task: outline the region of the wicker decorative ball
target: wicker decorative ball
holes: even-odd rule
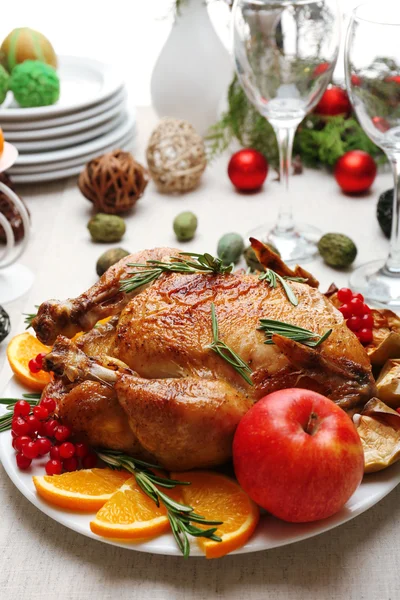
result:
[[[207,165],[204,141],[189,122],[172,118],[164,118],[153,132],[150,138],[146,154],[149,171],[159,191],[165,193],[185,192],[193,189],[198,186],[201,176]]]
[[[133,207],[142,195],[148,183],[148,171],[134,159],[130,153],[120,150],[116,150],[93,159],[87,163],[79,178],[78,185],[81,192],[88,200],[92,202],[97,211],[112,214],[117,214],[126,212]]]

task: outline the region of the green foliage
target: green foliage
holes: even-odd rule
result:
[[[299,154],[306,165],[316,167],[323,165],[332,167],[341,156],[348,151],[357,149],[362,150],[379,159],[384,156],[376,145],[366,135],[357,121],[353,116],[346,118],[342,116],[323,118],[317,115],[309,115],[299,127],[294,144],[294,152]]]
[[[347,119],[341,116],[329,117],[323,117],[313,114],[306,117],[299,127],[294,142],[294,154],[299,154],[306,165],[314,167],[323,166],[332,167],[340,156],[350,150],[358,149],[366,151],[379,160],[383,160],[383,154],[379,149],[366,135],[353,115]],[[270,124],[254,107],[247,98],[236,77],[228,88],[228,109],[221,117],[220,121],[211,127],[206,139],[208,146],[209,158],[214,158],[227,149],[233,139],[237,139],[242,146],[254,148],[264,154],[271,165],[277,167],[279,160],[278,149],[274,132]]]
[[[181,10],[183,6],[187,3],[187,0],[175,0],[175,11],[176,15],[180,15]]]

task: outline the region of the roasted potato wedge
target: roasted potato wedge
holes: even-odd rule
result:
[[[400,358],[400,318],[392,311],[385,309],[372,309],[372,315],[374,319],[373,334],[373,342],[365,348],[373,366],[382,367],[390,358]]]
[[[395,409],[400,407],[400,359],[390,359],[385,364],[376,382],[378,398],[389,406]]]
[[[400,458],[400,414],[395,411],[386,405],[379,399],[373,397],[365,406],[362,413],[358,418],[353,418],[363,446],[365,461],[365,473],[369,473],[383,470],[395,462]]]

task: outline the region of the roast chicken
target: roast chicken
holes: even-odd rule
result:
[[[317,285],[311,275],[301,269],[291,270],[261,244],[252,240],[260,261],[282,275],[301,275],[306,282],[290,281],[290,285],[298,300],[297,306],[290,302],[282,285],[271,286],[256,274],[247,274],[242,270],[230,273],[164,273],[154,281],[129,293],[121,291],[121,284],[133,270],[129,263],[144,263],[151,259],[167,262],[179,255],[180,250],[169,248],[147,250],[128,256],[109,269],[94,286],[80,296],[63,302],[52,300],[42,303],[32,325],[42,343],[54,345],[44,360],[44,368],[55,373],[54,378],[44,393],[56,398],[59,417],[93,446],[125,451],[133,456],[153,461],[169,470],[183,470],[224,464],[230,457],[232,441],[237,424],[252,404],[270,392],[284,388],[301,387],[320,392],[347,411],[362,406],[374,395],[375,385],[367,355],[356,337],[347,327],[341,314],[326,297],[313,286]],[[305,328],[320,336],[332,328],[331,334],[320,346],[313,348],[279,335],[273,335],[273,344],[265,344],[265,334],[260,329],[260,318],[279,320]],[[218,337],[248,365],[250,381],[213,350],[212,305],[218,322]],[[72,337],[82,331],[87,332],[71,341]]]

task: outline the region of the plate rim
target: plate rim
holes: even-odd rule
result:
[[[45,139],[21,141],[14,141],[13,143],[20,153],[27,154],[40,152],[40,147],[44,152],[51,150],[51,146],[56,150],[62,149],[88,142],[106,134],[110,132],[122,123],[126,111],[117,112],[113,117],[93,127],[86,130],[76,132],[60,137]]]
[[[69,136],[74,134],[94,128],[115,117],[119,111],[123,111],[126,106],[126,95],[122,95],[120,101],[112,105],[106,110],[86,119],[62,125],[40,129],[7,131],[2,130],[6,139],[12,143],[16,144],[22,142],[35,141],[39,142],[51,139],[56,139]]]
[[[106,111],[110,110],[127,101],[128,94],[125,87],[124,87],[107,100],[97,105],[69,115],[64,115],[43,120],[32,120],[24,122],[20,121],[2,123],[2,128],[6,138],[8,132],[16,132],[20,133],[25,131],[25,129],[31,133],[41,131],[41,128],[50,129],[62,126],[58,123],[63,123],[67,126],[71,126],[82,122],[88,119],[99,115]]]
[[[66,522],[68,515],[77,513],[53,507],[40,498],[35,492],[30,473],[26,472],[19,472],[16,467],[12,468],[11,458],[13,446],[9,443],[10,453],[6,451],[6,439],[10,443],[11,436],[10,431],[0,433],[0,459],[4,469],[12,482],[21,494],[39,510],[63,526],[89,538],[106,544],[146,553],[170,556],[182,556],[173,539],[172,534],[165,534],[148,542],[129,542],[104,538],[92,533],[89,527],[89,520],[92,513],[79,514],[78,521],[80,516],[87,519],[87,529],[73,522]],[[400,461],[387,469],[374,474],[367,475],[368,479],[364,485],[379,483],[380,475],[392,474],[384,490],[376,492],[366,499],[361,501],[350,511],[343,509],[338,513],[325,520],[303,525],[310,527],[307,531],[293,538],[276,540],[273,545],[259,543],[255,547],[249,543],[227,555],[232,556],[268,550],[306,540],[326,532],[344,524],[368,510],[394,490],[400,482]],[[23,393],[27,390],[12,376],[2,392],[8,394],[10,388],[12,393],[19,393],[11,390],[15,387]],[[205,557],[195,542],[191,541],[191,552],[190,557]],[[282,522],[267,515],[263,515],[263,525],[277,523],[282,526]],[[168,539],[169,543],[166,547],[156,542],[162,539]],[[296,524],[283,523],[284,527],[290,527],[297,528]],[[24,482],[24,477],[29,479],[29,487]],[[1,407],[1,412],[5,412],[5,407]]]
[[[108,152],[117,146],[123,150],[129,150],[134,139],[135,133],[135,128],[131,128],[126,135],[112,144],[104,147],[99,151],[89,154],[84,161],[68,167],[58,167],[52,170],[46,170],[37,172],[21,173],[12,174],[13,181],[17,184],[37,184],[59,180],[78,175],[82,170],[85,163],[98,155],[98,152]]]
[[[104,90],[100,91],[99,95],[87,99],[71,106],[59,106],[56,104],[48,106],[25,108],[0,108],[0,121],[7,122],[7,120],[24,121],[24,119],[35,120],[51,115],[60,116],[74,113],[103,102],[109,98],[124,86],[123,78],[118,71],[113,65],[88,57],[83,57],[71,55],[58,55],[59,68],[63,66],[63,63],[68,66],[85,64],[101,73],[105,78]]]
[[[121,121],[120,125],[113,130],[93,140],[88,141],[69,148],[62,149],[40,153],[36,152],[27,154],[19,154],[18,160],[16,161],[15,166],[20,167],[37,165],[38,166],[48,163],[56,163],[63,160],[78,158],[87,154],[100,151],[102,148],[114,143],[134,126],[136,122],[135,115],[131,112],[125,112],[126,118]]]

